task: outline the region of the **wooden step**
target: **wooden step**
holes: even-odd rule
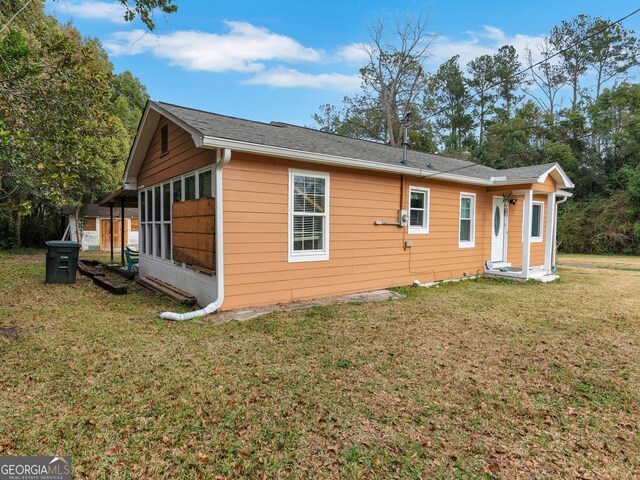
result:
[[[192,295],[175,287],[150,276],[139,277],[137,282],[149,289],[164,295],[176,302],[185,305],[194,305],[196,302],[196,298]]]
[[[111,293],[115,295],[122,295],[127,294],[128,289],[125,285],[117,284],[104,276],[95,276],[91,278],[95,284],[103,288]]]
[[[104,273],[98,271],[91,267],[90,267],[83,262],[82,261],[78,261],[78,263],[77,267],[79,272],[83,275],[87,276],[91,278],[98,276],[104,276]]]

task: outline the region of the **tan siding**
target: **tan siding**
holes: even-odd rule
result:
[[[393,226],[375,226],[374,220],[396,221],[401,198],[401,176],[326,167],[235,153],[224,171],[225,279],[225,309],[267,304],[410,284],[415,278],[425,282],[462,277],[464,272],[473,275],[481,271],[489,253],[491,197],[484,188],[477,188],[428,179],[406,178],[402,199],[403,209],[407,207],[409,186],[423,186],[431,189],[430,212],[430,235],[409,235],[406,230]],[[289,167],[318,171],[330,171],[330,257],[329,261],[288,263],[288,171]],[[476,248],[458,249],[458,227],[460,191],[476,193]],[[413,248],[404,250],[404,240],[413,240]]]
[[[215,154],[213,150],[197,149],[190,134],[173,123],[165,119],[161,119],[151,142],[144,161],[139,172],[137,181],[139,187],[150,186],[183,174],[211,165],[215,162]],[[161,154],[160,139],[160,129],[165,124],[169,124],[169,151],[165,154]]]

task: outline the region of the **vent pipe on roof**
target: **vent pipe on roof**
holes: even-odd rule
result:
[[[411,120],[412,114],[411,110],[404,115],[404,116],[401,122],[403,129],[403,138],[402,142],[403,152],[403,157],[401,163],[404,165],[408,165],[407,153],[409,143],[408,134],[408,127]]]

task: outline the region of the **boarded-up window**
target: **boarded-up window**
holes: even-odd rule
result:
[[[133,218],[130,220],[131,224],[130,229],[133,231],[138,230],[139,227],[138,220],[137,218]]]
[[[172,209],[173,257],[174,261],[184,263],[198,270],[208,273],[215,273],[214,236],[214,198],[203,198],[203,199],[183,201],[174,203]]]
[[[84,230],[87,231],[96,231],[96,220],[95,216],[90,218],[86,218],[84,224]]]

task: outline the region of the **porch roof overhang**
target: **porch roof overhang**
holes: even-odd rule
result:
[[[100,206],[108,206],[112,204],[116,206],[121,206],[124,199],[124,208],[138,208],[138,201],[137,190],[129,185],[125,185],[111,193],[97,204]]]

